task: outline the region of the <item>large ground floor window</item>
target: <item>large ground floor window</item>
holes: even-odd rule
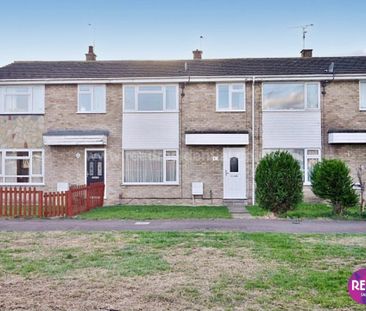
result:
[[[286,149],[281,148],[277,149],[264,149],[263,151],[263,155],[279,150],[285,150],[289,152],[299,163],[302,171],[303,172],[304,184],[308,185],[311,183],[310,180],[310,176],[312,169],[316,163],[320,161],[320,149]]]
[[[44,180],[44,154],[43,150],[15,149],[8,149],[4,150],[0,150],[0,183],[9,185],[28,184],[43,184]]]
[[[124,150],[123,164],[124,172],[124,184],[178,184],[178,150],[173,150]]]

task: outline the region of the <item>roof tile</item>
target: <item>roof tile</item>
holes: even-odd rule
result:
[[[227,59],[187,60],[155,61],[95,61],[91,62],[83,61],[29,61],[15,62],[0,68],[0,80],[11,79],[72,79],[95,78],[100,79],[107,78],[140,78],[159,77],[208,76],[241,76],[264,75],[302,75],[313,74],[317,75],[326,73],[329,66],[334,61],[335,74],[366,74],[366,56],[355,56],[349,57],[275,58],[249,58]],[[188,70],[185,72],[185,63],[187,63]]]

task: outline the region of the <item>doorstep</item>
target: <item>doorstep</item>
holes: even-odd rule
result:
[[[242,199],[237,200],[232,199],[228,200],[224,200],[223,202],[225,206],[227,206],[228,209],[234,219],[249,219],[253,218],[249,213],[247,209],[245,208],[246,200],[240,200]]]

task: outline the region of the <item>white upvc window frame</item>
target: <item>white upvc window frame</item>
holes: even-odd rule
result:
[[[216,112],[245,112],[246,110],[246,85],[243,81],[243,83],[216,83]],[[219,87],[221,86],[228,86],[229,90],[229,107],[227,108],[220,108],[219,105]],[[233,109],[232,106],[232,94],[235,93],[243,93],[243,108],[241,109]],[[237,90],[233,89],[234,84],[235,85],[240,85],[244,88],[241,90]]]
[[[122,95],[123,101],[122,105],[124,113],[162,113],[175,112],[179,112],[179,84],[124,84],[123,86]],[[161,94],[162,92],[163,98],[163,110],[157,110],[141,111],[137,109],[139,109],[138,96],[139,93],[144,93]],[[176,109],[167,109],[166,104],[166,87],[176,87]],[[125,100],[126,96],[125,95],[125,87],[134,87],[134,109],[126,109]],[[161,87],[161,91],[140,91],[139,88],[142,87],[148,87],[146,86],[157,87]]]
[[[144,186],[151,185],[178,185],[180,184],[179,163],[179,149],[170,148],[168,149],[161,149],[155,148],[151,149],[145,148],[138,149],[134,148],[135,149],[123,149],[122,156],[122,185]],[[163,175],[164,181],[162,182],[125,182],[124,175],[125,177],[124,157],[125,151],[163,151]],[[167,160],[176,160],[176,181],[166,181],[166,164]],[[172,151],[176,152],[176,156],[167,156],[166,153]]]
[[[107,106],[106,99],[106,84],[78,84],[77,105],[77,113],[80,114],[105,114],[106,112],[106,104]],[[104,109],[100,111],[95,111],[94,97],[95,87],[103,87],[103,107]],[[81,111],[80,108],[80,95],[83,94],[90,94],[91,96],[91,111]],[[83,87],[88,87],[91,89],[87,91],[82,91],[80,88]]]
[[[360,80],[359,83],[359,110],[362,111],[366,111],[366,84],[366,80]],[[365,107],[362,107],[362,102],[364,102],[365,103]],[[364,89],[364,93],[363,95],[362,89],[362,85]]]
[[[44,114],[45,110],[45,85],[7,85],[0,87],[0,115],[37,115]],[[28,96],[28,110],[26,111],[19,112],[7,111],[5,110],[7,97],[13,97],[18,95],[24,96]],[[41,91],[42,93],[42,109],[39,111],[35,111],[36,107],[34,99],[34,87],[42,87]],[[8,92],[8,89],[17,89],[15,88],[22,89],[27,89],[27,92],[20,93],[18,92]]]
[[[44,181],[45,175],[45,156],[44,149],[22,149],[16,148],[18,149],[0,149],[1,157],[0,180],[0,185],[9,186],[41,186],[45,185]],[[5,175],[5,161],[8,160],[21,160],[21,159],[25,160],[29,160],[29,175]],[[40,152],[42,157],[41,170],[42,168],[42,174],[32,174],[33,168],[33,152]],[[26,183],[12,182],[5,182],[5,178],[16,178],[18,177],[28,177],[30,181]],[[6,156],[6,152],[28,152],[28,156]],[[42,182],[31,182],[32,178],[42,178]]]
[[[297,149],[302,150],[304,151],[304,155],[303,162],[304,160],[303,166],[304,168],[303,175],[304,180],[302,185],[309,186],[311,185],[310,174],[308,164],[308,160],[310,159],[314,159],[318,161],[319,163],[321,160],[321,149],[319,148],[304,148],[301,147],[297,148],[277,148],[279,149],[273,148],[263,149],[262,154],[263,157],[265,153],[264,151],[266,150],[281,151],[287,151],[291,149]],[[316,151],[319,153],[312,155],[307,153],[310,151]]]
[[[295,112],[316,111],[320,111],[321,101],[320,82],[316,81],[309,81],[305,82],[301,81],[287,81],[285,82],[263,82],[262,85],[262,91],[261,89],[262,94],[261,99],[262,97],[262,111],[265,112]],[[265,84],[303,84],[304,94],[304,108],[300,109],[264,109],[264,88]],[[308,103],[307,102],[307,86],[312,84],[317,85],[318,91],[318,107],[315,108],[307,107]]]

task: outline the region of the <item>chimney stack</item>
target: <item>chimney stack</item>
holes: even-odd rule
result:
[[[196,50],[193,51],[193,58],[194,60],[198,60],[202,59],[202,55],[203,51],[201,50],[196,49]]]
[[[304,58],[311,58],[312,56],[312,54],[313,50],[311,49],[304,49],[302,50],[301,51],[301,57]]]
[[[86,61],[96,61],[96,56],[97,56],[94,52],[94,48],[93,46],[89,46],[88,52],[89,53],[85,54],[86,58]]]

